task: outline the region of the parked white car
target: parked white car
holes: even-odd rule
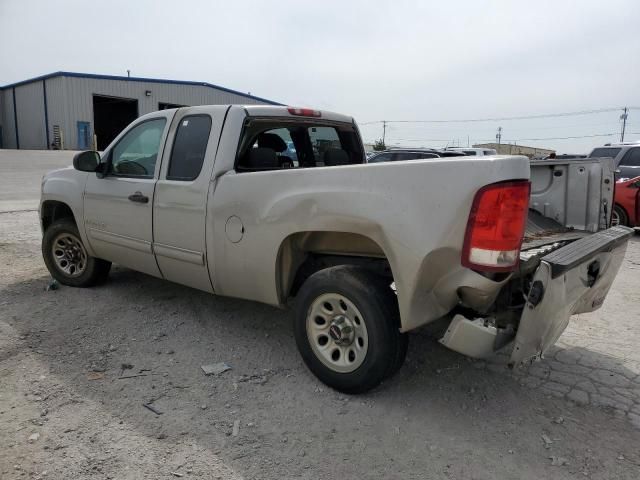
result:
[[[602,304],[621,263],[631,230],[624,227],[607,228],[611,213],[614,171],[611,159],[589,159],[578,162],[531,162],[523,156],[455,157],[367,164],[358,129],[352,117],[328,112],[297,108],[235,105],[191,107],[156,112],[136,119],[103,153],[81,152],[74,159],[74,168],[53,171],[43,178],[40,211],[43,257],[51,275],[65,285],[85,287],[105,281],[112,263],[215,294],[247,299],[283,307],[292,299],[296,306],[294,334],[304,362],[323,382],[343,392],[356,393],[371,389],[400,368],[407,352],[407,332],[444,317],[449,322],[440,342],[469,356],[484,357],[513,341],[512,363],[519,364],[541,355],[557,340],[573,314],[595,310]],[[297,159],[289,157],[292,141]]]
[[[485,148],[455,147],[447,147],[445,150],[462,152],[467,155],[472,156],[489,156],[496,155],[497,151],[494,149]]]

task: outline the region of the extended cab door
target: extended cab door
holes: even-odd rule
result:
[[[103,160],[106,164],[106,173],[103,178],[90,174],[85,187],[84,206],[84,219],[87,237],[96,256],[151,275],[161,276],[152,249],[152,209],[155,185],[160,167],[160,162],[170,121],[175,112],[171,111],[142,117],[119,136],[103,155]]]
[[[154,201],[153,246],[157,261],[163,277],[169,280],[213,293],[212,284],[209,275],[206,256],[206,227],[207,201],[214,161],[222,127],[228,106],[210,107],[212,106],[183,108],[177,111],[169,130],[167,145],[171,145],[164,153],[160,177],[157,183]]]

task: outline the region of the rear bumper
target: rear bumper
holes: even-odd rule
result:
[[[618,226],[596,233],[565,246],[543,257],[540,265],[534,275],[531,289],[521,317],[515,340],[511,364],[521,364],[542,356],[548,348],[554,344],[566,328],[572,315],[594,311],[602,305],[622,263],[629,238],[633,235],[634,230],[626,227]]]
[[[567,326],[572,315],[594,311],[602,305],[622,263],[628,241],[635,230],[620,226],[605,230],[575,241],[544,256],[534,274],[527,300],[521,315],[515,338],[510,364],[522,364],[541,356],[556,342]],[[460,353],[477,358],[486,357],[513,339],[513,330],[497,329],[484,319],[470,320],[456,314],[440,342],[446,346]]]

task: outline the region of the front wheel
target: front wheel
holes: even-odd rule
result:
[[[309,277],[298,292],[294,329],[297,346],[308,368],[324,383],[337,390],[347,393],[361,393],[370,390],[397,371],[404,360],[407,348],[407,335],[399,332],[399,316],[396,296],[385,279],[361,267],[349,266],[338,266],[322,270]]]
[[[82,241],[75,223],[68,219],[64,219],[55,222],[48,227],[44,233],[42,244],[42,251],[44,262],[52,277],[62,284],[75,287],[88,287],[105,280],[108,275],[111,266],[110,262],[89,256]]]

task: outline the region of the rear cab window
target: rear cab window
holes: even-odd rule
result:
[[[287,169],[292,169],[347,165],[364,163],[364,152],[357,132],[352,124],[311,119],[305,120],[282,118],[249,118],[245,124],[236,161],[236,171],[241,172]]]

